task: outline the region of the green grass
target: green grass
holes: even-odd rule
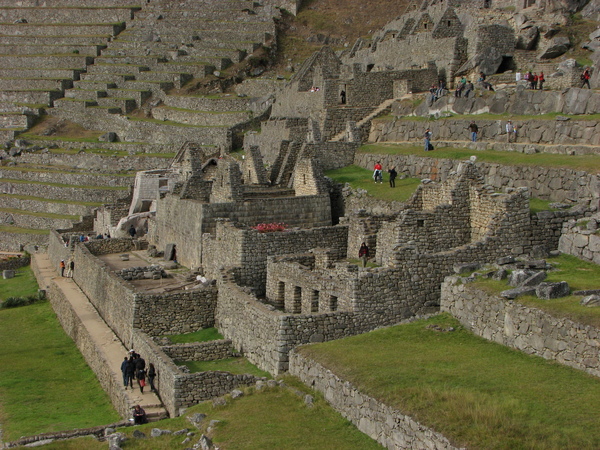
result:
[[[473,155],[477,155],[477,161],[512,166],[536,166],[566,168],[594,173],[600,172],[600,155],[593,154],[585,155],[569,155],[540,153],[531,155],[522,153],[488,150],[479,150],[455,148],[438,148],[434,151],[425,153],[421,144],[412,146],[393,144],[368,144],[360,147],[359,152],[368,154],[391,155],[416,155],[425,157],[464,160]]]
[[[198,413],[207,414],[200,431],[196,431],[184,416],[159,422],[160,428],[175,431],[185,428],[192,429],[196,434],[188,446],[192,446],[206,430],[212,420],[220,420],[210,435],[216,446],[223,449],[234,450],[262,450],[269,449],[286,450],[309,449],[332,450],[369,450],[382,448],[373,440],[359,431],[348,421],[342,417],[329,406],[320,395],[310,391],[298,381],[288,376],[284,381],[297,390],[314,396],[314,407],[305,406],[303,397],[294,394],[290,389],[281,387],[269,388],[259,391],[253,388],[244,389],[245,395],[235,400],[228,398],[228,405],[213,408],[212,402],[208,401],[188,409],[186,416]],[[158,424],[148,424],[139,426],[117,429],[129,438],[122,446],[123,450],[169,450],[180,447],[184,436],[166,435],[150,439],[132,439],[133,432],[138,429],[149,437],[151,430]]]
[[[25,228],[9,225],[0,225],[0,232],[5,233],[33,234],[46,235],[50,232],[49,230],[37,229]]]
[[[600,449],[600,436],[597,431],[600,420],[597,405],[600,400],[600,380],[584,373],[537,357],[527,355],[475,336],[468,332],[454,319],[447,315],[440,315],[428,320],[388,328],[357,336],[301,348],[300,352],[318,361],[366,394],[378,399],[442,433],[456,445],[470,448],[493,449]],[[427,327],[436,323],[445,329],[454,326],[455,332],[441,332]]]
[[[88,367],[71,339],[63,332],[48,301],[23,307],[0,311],[0,417],[5,441],[14,440],[20,437],[47,432],[89,427],[111,423],[119,420],[119,415],[113,409],[107,396],[101,388],[94,374]]]
[[[75,201],[55,199],[51,199],[40,197],[30,196],[15,194],[0,194],[0,198],[5,197],[13,198],[23,200],[38,201],[43,202],[64,204],[68,204],[88,206],[95,207],[100,206],[104,203],[100,202],[93,202]]]
[[[61,141],[78,142],[91,143],[95,143],[99,142],[98,137],[103,134],[98,131],[97,136],[93,137],[78,138],[74,137],[68,137],[46,136],[42,136],[29,133],[24,133],[19,135],[20,138],[27,140],[38,140]]]
[[[223,371],[235,374],[250,374],[259,377],[264,377],[271,378],[269,373],[261,370],[249,362],[246,358],[238,357],[232,357],[219,360],[209,361],[174,361],[179,365],[184,365],[188,367],[192,373],[210,371]]]
[[[0,281],[0,301],[4,300],[10,297],[25,297],[36,294],[39,288],[36,280],[31,268],[28,266],[16,270],[15,278]]]
[[[396,188],[389,188],[389,176],[386,171],[388,169],[384,167],[383,183],[379,184],[375,184],[372,177],[373,172],[362,168],[352,165],[339,169],[327,171],[325,175],[340,183],[349,183],[354,189],[358,188],[367,190],[368,194],[376,198],[391,201],[407,201],[420,184],[420,179],[414,178],[396,179]]]
[[[581,260],[571,255],[563,254],[557,257],[547,258],[547,262],[551,263],[557,270],[548,271],[548,276],[545,281],[554,282],[567,281],[572,291],[594,289],[600,289],[600,265]],[[519,296],[516,302],[543,310],[556,317],[570,319],[576,322],[600,328],[600,308],[586,307],[578,304],[582,297],[573,295],[562,298],[547,300],[543,300],[533,296]],[[482,280],[475,281],[474,286],[480,288],[493,295],[497,295],[504,290],[511,289],[506,280]]]
[[[168,338],[175,344],[187,343],[204,342],[223,339],[223,337],[216,328],[212,327],[199,330],[195,332],[177,335],[171,335],[165,336]]]
[[[548,200],[543,200],[538,198],[534,198],[532,197],[529,202],[530,206],[530,212],[532,213],[536,213],[549,210],[554,211],[555,209],[550,207],[550,203],[552,203],[552,201]]]

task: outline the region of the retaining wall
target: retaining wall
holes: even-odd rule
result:
[[[454,449],[446,437],[422,425],[400,411],[386,405],[375,399],[361,392],[349,382],[339,377],[330,370],[318,363],[302,355],[301,350],[290,352],[290,373],[296,376],[308,386],[322,393],[327,401],[341,414],[355,425],[358,429],[389,449]]]
[[[573,255],[585,260],[600,264],[600,233],[598,229],[599,214],[592,217],[576,221],[572,219],[564,224],[560,238],[558,248],[561,252]]]
[[[473,333],[484,338],[521,351],[550,359],[586,372],[595,376],[600,376],[600,358],[598,352],[600,345],[600,329],[578,323],[568,319],[555,317],[541,310],[488,294],[467,284],[460,277],[452,276],[445,279],[441,287],[441,311],[449,312]]]
[[[173,360],[184,361],[206,361],[224,359],[233,356],[232,345],[231,340],[224,339],[215,341],[170,345],[161,347],[164,352]]]

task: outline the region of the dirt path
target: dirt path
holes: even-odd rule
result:
[[[40,276],[38,283],[42,289],[47,288],[51,280],[60,288],[89,333],[97,349],[109,363],[114,375],[121,381],[122,377],[120,369],[124,356],[128,355],[128,350],[104,321],[85,295],[71,278],[60,277],[55,271],[52,264],[45,253],[32,254],[32,262],[37,268],[37,272]],[[125,392],[131,405],[140,404],[150,416],[166,413],[159,398],[156,394],[149,391],[149,386],[145,388],[143,395],[135,383],[133,391],[128,388]]]

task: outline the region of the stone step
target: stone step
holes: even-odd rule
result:
[[[53,55],[76,54],[83,56],[92,56],[94,57],[100,55],[100,50],[106,47],[106,44],[102,45],[78,45],[74,44],[58,45],[52,45],[36,44],[32,45],[16,44],[0,44],[0,54],[9,55]]]
[[[155,119],[162,120],[167,120],[180,123],[207,126],[221,126],[225,125],[230,126],[245,122],[251,119],[251,113],[248,111],[237,111],[219,112],[187,110],[183,109],[160,106],[152,109],[152,115]]]
[[[135,80],[138,75],[147,72],[140,72],[137,74],[130,74],[108,73],[91,73],[87,72],[80,75],[81,81],[90,82],[103,82],[111,84],[116,84],[123,81]],[[91,69],[93,66],[89,68]]]
[[[203,30],[199,29],[189,30],[182,28],[162,30],[159,35],[161,40],[168,42],[192,42],[199,41],[203,42],[224,41],[240,41],[263,42],[273,35],[274,31],[249,31],[232,27],[213,30]],[[128,29],[119,35],[119,38],[127,40],[142,41],[146,40],[150,36],[154,36],[153,30],[137,29]]]
[[[168,95],[163,99],[164,105],[175,108],[205,111],[223,112],[230,111],[245,111],[250,109],[249,100],[246,98],[242,98],[235,96],[221,98],[217,98],[190,96],[182,96]]]
[[[60,214],[77,215],[79,216],[91,214],[92,210],[95,206],[89,206],[72,203],[66,203],[58,202],[53,199],[43,199],[38,197],[16,196],[8,194],[0,194],[0,202],[3,207],[21,209],[31,211],[42,211],[55,214]]]
[[[173,72],[168,72],[151,71],[147,72],[143,72],[136,76],[136,81],[158,81],[174,83],[173,84],[174,87],[179,89],[187,82],[193,78],[192,74]]]
[[[20,7],[31,7],[43,9],[46,8],[55,8],[94,7],[98,7],[98,1],[90,0],[46,0],[42,1],[38,0],[0,0],[0,6],[5,7],[13,7],[17,5]],[[102,0],[102,7],[108,8],[113,7],[138,7],[142,2],[139,0]]]
[[[2,102],[0,104],[0,113],[13,113],[26,114],[36,116],[40,115],[42,112],[42,108],[36,107],[22,103]]]
[[[105,97],[97,99],[98,106],[103,107],[112,108],[116,108],[122,111],[122,113],[127,114],[133,111],[142,105],[135,100],[136,99],[130,98]]]
[[[150,70],[148,66],[144,65],[132,64],[110,64],[96,63],[88,68],[88,74],[98,74],[96,73],[115,74],[122,75],[126,74],[130,74],[134,75],[138,73]]]
[[[139,8],[125,7],[99,7],[70,7],[66,8],[62,7],[47,7],[43,8],[31,7],[14,7],[0,6],[0,23],[13,23],[18,20],[23,19],[27,20],[27,24],[45,24],[56,23],[63,24],[68,23],[79,24],[83,23],[96,24],[102,24],[106,23],[111,24],[129,21],[133,19],[133,12]]]
[[[107,96],[106,90],[76,88],[65,91],[65,98],[70,99],[87,100],[95,102],[100,98]]]
[[[161,41],[149,43],[144,41],[132,40],[121,34],[119,37],[111,42],[111,49],[135,50],[139,52],[142,52],[149,48],[155,49],[156,52],[162,52],[165,54],[179,50],[188,52],[190,48],[195,50],[200,49],[211,51],[215,50],[224,49],[228,51],[237,50],[252,52],[259,48],[261,44],[250,41],[226,41],[210,39],[204,39],[200,41],[192,41],[182,45],[181,40],[167,41],[165,37],[161,36]]]
[[[154,65],[168,61],[168,59],[164,56],[157,55],[143,56],[134,55],[114,56],[105,56],[103,55],[95,59],[95,64],[114,64],[118,65],[125,64],[130,64],[141,65],[150,67]]]
[[[108,97],[123,99],[134,99],[139,107],[148,99],[152,96],[152,92],[144,86],[147,83],[140,83],[139,88],[137,89],[130,87],[132,83],[138,84],[138,82],[124,82],[122,88],[116,88],[107,89]]]
[[[89,56],[67,55],[42,56],[38,55],[17,56],[13,55],[0,55],[0,67],[23,68],[51,68],[86,69],[86,67],[94,62],[93,58]]]
[[[0,68],[0,78],[40,78],[63,79],[68,79],[75,80],[79,79],[80,73],[83,71],[74,69],[55,69],[51,68],[47,69],[27,68]]]
[[[170,82],[156,81],[157,82],[149,81],[143,81],[131,80],[119,84],[119,89],[126,91],[130,90],[133,91],[145,91],[149,92],[148,97],[144,98],[143,102],[153,94],[161,96],[164,96],[165,91],[167,91],[174,87],[174,83]]]
[[[85,25],[79,24],[46,24],[42,23],[34,24],[24,24],[0,23],[0,28],[2,35],[13,36],[36,36],[40,37],[61,36],[72,36],[91,35],[96,36],[100,35],[115,36],[121,32],[124,28],[123,23],[107,24],[96,24],[94,23]]]
[[[23,90],[4,90],[0,91],[0,102],[13,102],[37,104],[42,104],[51,106],[55,100],[61,98],[63,95],[62,91],[48,91],[31,89]]]
[[[93,99],[67,98],[62,98],[54,101],[54,107],[59,109],[63,109],[71,111],[79,111],[83,112],[87,108],[97,105],[97,101]]]
[[[82,80],[74,81],[73,84],[74,88],[79,89],[86,90],[90,90],[103,91],[109,88],[113,88],[117,87],[117,82],[96,81],[90,80],[84,79],[86,80]]]
[[[7,36],[0,33],[0,44],[5,45],[20,45],[24,46],[37,45],[47,45],[50,41],[53,45],[90,46],[106,46],[111,35],[109,34],[102,35],[62,36],[19,36]]]
[[[119,199],[127,197],[128,189],[122,189],[124,188],[112,189],[98,186],[86,188],[73,185],[61,186],[56,186],[51,184],[38,182],[24,182],[17,180],[2,178],[0,181],[0,191],[20,195],[34,196],[64,200],[94,202],[112,203]]]
[[[0,141],[4,142],[13,140],[17,137],[20,132],[25,131],[25,129],[21,129],[21,130],[12,128],[6,129],[0,128]]]
[[[13,211],[0,208],[0,223],[11,225],[17,227],[33,229],[43,229],[47,230],[52,229],[67,229],[72,227],[74,222],[81,221],[80,217],[66,218],[62,218],[54,217],[50,214],[44,216],[44,212],[35,212],[31,211],[28,215],[28,211],[24,210]]]
[[[17,166],[0,168],[0,177],[14,180],[31,181],[39,181],[47,183],[66,183],[79,186],[122,187],[128,187],[133,184],[134,180],[132,176],[119,175],[112,173],[101,173],[82,171],[77,171],[67,167],[55,167],[39,168],[35,166],[30,166],[26,164],[20,164]]]
[[[12,113],[0,112],[0,128],[15,128],[19,129],[31,127],[35,121],[35,117],[31,115],[27,115],[19,113]]]
[[[19,79],[12,79],[0,78],[0,90],[18,90],[32,88],[46,90],[63,90],[71,88],[73,85],[73,80],[57,79],[27,79],[23,78]]]

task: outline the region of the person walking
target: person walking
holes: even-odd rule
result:
[[[153,364],[151,363],[150,362],[147,374],[147,375],[150,386],[151,392],[156,392],[156,387],[155,389],[154,381],[156,377],[156,370]]]
[[[431,143],[432,134],[429,128],[427,128],[424,134],[424,151],[428,151],[433,150],[433,147]]]
[[[516,133],[514,126],[510,120],[506,123],[505,130],[506,128],[507,139],[507,143],[509,143],[513,140],[515,139],[515,131]]]
[[[473,142],[477,142],[478,127],[473,120],[471,122],[468,128],[470,132],[471,141]]]
[[[140,392],[143,394],[146,383],[145,379],[146,377],[146,371],[142,369],[137,371],[136,375],[140,389]]]
[[[367,264],[367,260],[369,256],[369,249],[365,242],[363,242],[359,250],[359,257],[362,261],[362,263],[363,269]]]
[[[64,277],[65,275],[65,261],[63,260],[61,260],[59,265],[61,277]]]
[[[120,368],[122,373],[123,381],[125,390],[127,389],[128,381],[128,374],[127,370],[128,366],[128,358],[129,357],[125,356]]]
[[[127,363],[126,371],[127,379],[126,384],[129,384],[130,388],[133,390],[133,381],[135,374],[135,360],[134,356],[130,356]]]
[[[375,183],[380,182],[378,183],[382,183],[382,166],[380,162],[378,160],[374,166],[374,171],[373,176]]]
[[[395,186],[395,180],[397,176],[397,172],[395,169],[395,165],[388,170],[389,176],[389,181],[390,187],[394,188]]]
[[[580,78],[581,78],[582,82],[581,88],[585,88],[583,87],[587,85],[587,88],[591,90],[590,83],[589,79],[590,81],[591,76],[589,68],[586,67]]]

